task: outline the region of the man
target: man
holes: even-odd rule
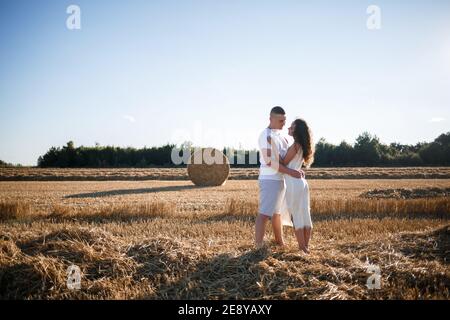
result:
[[[263,240],[267,221],[271,218],[275,240],[278,245],[283,246],[284,242],[282,234],[281,211],[283,204],[285,192],[285,184],[283,174],[287,174],[297,178],[304,177],[304,172],[291,169],[284,166],[277,161],[271,161],[271,158],[276,160],[279,156],[284,157],[288,149],[288,142],[286,138],[281,135],[281,130],[284,126],[286,122],[285,112],[282,107],[276,106],[270,111],[270,124],[260,135],[259,139],[260,159],[261,164],[258,182],[259,182],[259,213],[256,220],[255,233],[255,238],[256,246],[259,247],[263,245]]]

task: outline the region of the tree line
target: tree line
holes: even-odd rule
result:
[[[8,163],[0,159],[0,168],[13,167],[22,167],[22,165],[20,164],[16,164]]]
[[[6,167],[11,165],[1,160],[0,161],[0,167]]]
[[[383,144],[377,136],[365,132],[358,136],[354,145],[343,141],[338,145],[330,144],[322,137],[315,146],[315,159],[313,166],[318,167],[355,166],[450,166],[450,132],[442,134],[431,142],[421,142],[414,145],[406,145],[397,143]],[[178,146],[172,144],[168,144],[158,147],[146,147],[138,149],[130,147],[101,146],[97,144],[93,147],[75,146],[73,141],[69,141],[64,147],[52,147],[38,159],[38,167],[91,167],[96,168],[119,167],[176,167],[171,160],[172,149]],[[233,159],[231,167],[254,167],[259,166],[259,153],[255,150],[234,150],[230,153],[230,149],[224,148],[223,152]],[[178,147],[182,149],[187,147],[192,151],[194,147],[189,142]],[[255,159],[256,154],[256,164],[251,164],[251,159]]]
[[[384,144],[380,142],[379,138],[366,132],[358,136],[353,146],[344,141],[338,145],[334,145],[326,142],[325,139],[320,139],[316,145],[315,161],[313,165],[320,167],[327,166],[446,166],[450,165],[450,132],[442,134],[431,142],[420,142],[414,145],[407,145],[398,143]]]

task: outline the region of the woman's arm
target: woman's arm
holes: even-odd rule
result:
[[[281,164],[286,165],[294,158],[297,153],[299,149],[298,145],[294,142],[289,148],[284,158],[280,157],[279,161]]]
[[[271,150],[269,149],[263,150],[263,156],[268,166],[272,167],[272,168],[281,173],[287,174],[295,178],[303,178],[305,175],[303,171],[301,170],[299,171],[292,169],[289,168],[283,163],[287,158],[288,160],[287,164],[295,155],[295,151],[297,147],[294,142],[294,144],[288,149],[292,149],[293,150],[288,150],[288,152],[285,157],[284,160],[280,158],[278,153],[278,160],[275,160],[275,163],[271,161]],[[271,146],[271,138],[267,136],[267,140]],[[292,152],[292,155],[288,154]]]

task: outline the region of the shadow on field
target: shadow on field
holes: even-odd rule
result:
[[[136,275],[137,280],[141,277],[150,277],[156,285],[155,294],[150,296],[142,296],[137,299],[196,299],[200,297],[204,299],[217,298],[235,299],[244,298],[259,298],[263,293],[257,283],[264,272],[264,268],[260,266],[260,262],[264,261],[270,254],[266,248],[257,249],[246,252],[236,257],[230,254],[221,254],[211,259],[203,260],[190,259],[186,253],[172,254],[163,253],[158,250],[151,252],[144,252],[133,247],[130,252],[135,257],[139,257],[139,262],[143,263]],[[177,281],[169,281],[172,277],[177,278],[182,275]]]
[[[0,266],[0,300],[10,299],[21,300],[27,299],[30,296],[39,296],[42,292],[42,277],[38,270],[36,270],[34,266],[28,263],[23,262],[9,265],[4,265]]]
[[[402,253],[412,259],[435,261],[437,260],[447,265],[450,264],[450,225],[430,233],[422,234],[406,234],[401,236],[402,245],[400,249]]]
[[[204,187],[193,185],[185,185],[181,186],[169,186],[149,188],[129,189],[121,189],[105,191],[96,192],[88,193],[84,193],[68,195],[63,198],[87,198],[106,197],[120,195],[126,195],[139,194],[150,193],[165,192],[180,191],[194,189],[201,189],[209,187]]]
[[[174,269],[170,270],[174,257],[167,259],[167,255],[157,262],[160,266],[164,265],[165,272],[159,269],[155,282],[154,294],[137,297],[137,299],[254,299],[292,298],[300,299],[324,293],[329,288],[322,284],[332,281],[336,282],[336,277],[332,273],[323,274],[323,270],[308,259],[295,252],[273,252],[265,248],[247,250],[239,255],[223,253],[208,259],[186,260],[189,254],[182,254],[174,265]],[[156,261],[146,260],[145,274],[140,273],[143,277],[154,276],[148,273]],[[307,284],[310,278],[316,278],[320,285]],[[165,274],[162,282],[160,274]],[[170,280],[176,278],[175,282]]]
[[[432,231],[424,232],[410,232],[402,234],[398,237],[383,245],[377,242],[373,242],[369,244],[365,243],[349,243],[338,245],[339,251],[356,253],[363,261],[366,256],[376,257],[382,254],[390,259],[389,255],[393,255],[397,251],[411,260],[434,261],[438,261],[446,265],[449,265],[450,255],[450,224]]]

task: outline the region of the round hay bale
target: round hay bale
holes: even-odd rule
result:
[[[194,152],[189,159],[187,167],[188,175],[191,181],[198,186],[220,186],[224,184],[228,178],[230,170],[229,159],[220,151],[213,148],[203,148]]]

